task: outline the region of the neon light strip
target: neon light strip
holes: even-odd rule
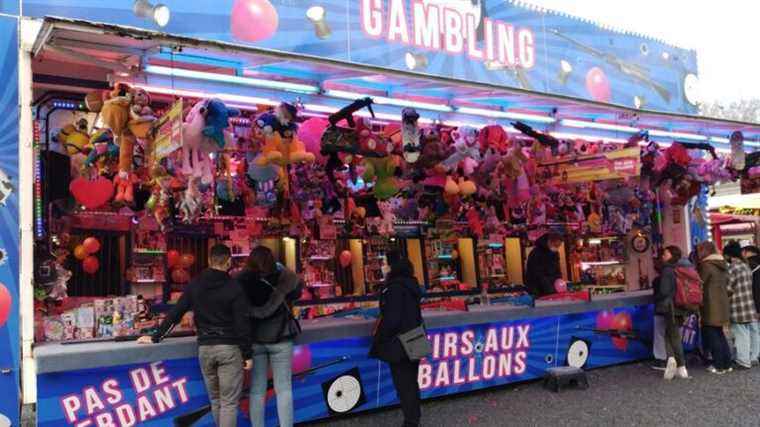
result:
[[[556,132],[549,133],[556,138],[561,139],[581,139],[586,140],[591,142],[596,141],[606,141],[615,143],[624,144],[628,142],[628,141],[624,139],[592,135],[586,135],[570,133]]]
[[[165,88],[138,84],[134,84],[133,86],[141,88],[151,93],[163,94],[181,97],[196,98],[202,99],[207,98],[217,98],[226,102],[244,104],[246,108],[257,105],[268,105],[275,106],[280,104],[279,102],[266,98],[246,96],[227,94],[223,93],[209,94],[204,92],[178,89]],[[230,103],[229,106],[236,106]]]
[[[145,73],[174,77],[195,79],[228,83],[272,89],[282,90],[291,92],[313,94],[319,92],[319,87],[313,85],[267,80],[255,78],[213,73],[151,65],[149,65],[144,68]]]
[[[44,226],[43,204],[42,197],[42,172],[40,150],[40,124],[38,120],[33,120],[33,145],[34,167],[34,205],[35,209],[34,213],[35,219],[35,236],[39,239],[44,238],[45,233]]]
[[[676,132],[672,132],[657,130],[649,130],[649,135],[656,137],[667,137],[674,138],[689,139],[699,141],[706,141],[707,137],[702,135],[687,133]]]
[[[638,128],[627,126],[602,123],[591,122],[585,121],[564,119],[560,121],[561,125],[569,127],[580,128],[598,129],[601,130],[615,131],[631,133],[636,133],[641,130]]]
[[[453,111],[453,108],[447,105],[422,102],[391,98],[380,96],[370,96],[348,91],[336,90],[327,90],[325,93],[326,96],[337,98],[353,100],[368,97],[372,98],[375,103],[383,105],[391,105],[403,107],[419,108],[420,109],[444,112],[449,112]]]
[[[527,121],[545,123],[552,123],[557,120],[552,117],[541,115],[522,113],[510,112],[506,111],[485,109],[469,107],[458,107],[456,111],[463,114],[469,114],[495,118],[502,118]]]

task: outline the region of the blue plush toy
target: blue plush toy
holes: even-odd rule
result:
[[[206,105],[205,126],[202,132],[204,136],[208,137],[216,142],[220,149],[225,145],[224,131],[229,125],[229,118],[240,115],[240,110],[229,108],[219,99],[209,99]]]

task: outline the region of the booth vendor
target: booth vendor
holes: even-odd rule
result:
[[[526,285],[530,293],[535,297],[540,297],[556,293],[555,282],[562,277],[560,262],[559,251],[563,242],[561,235],[551,232],[549,232],[540,237],[536,242],[535,248],[531,251],[527,262]]]

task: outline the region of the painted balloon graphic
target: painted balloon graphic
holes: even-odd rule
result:
[[[612,329],[621,332],[630,332],[632,329],[632,320],[630,314],[626,312],[619,312],[614,318],[612,324]],[[612,337],[612,342],[614,347],[622,351],[627,351],[628,339],[624,337]]]
[[[296,345],[293,350],[292,373],[299,373],[311,368],[312,364],[312,358],[311,354],[310,349],[307,345]]]
[[[611,88],[610,83],[606,75],[602,69],[598,67],[593,67],[586,73],[586,87],[588,92],[595,101],[604,102],[609,102],[611,98]]]
[[[231,11],[231,18],[230,27],[232,35],[235,39],[250,42],[254,42],[264,40],[269,38],[277,31],[279,20],[277,11],[273,5],[267,0],[236,0]]]
[[[614,314],[610,311],[605,310],[598,313],[596,320],[596,329],[603,330],[608,330],[612,328],[614,318]]]
[[[9,290],[0,282],[0,328],[7,322],[10,312],[12,303],[12,299]]]

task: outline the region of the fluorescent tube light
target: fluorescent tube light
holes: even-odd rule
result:
[[[730,142],[731,141],[727,138],[721,137],[710,137],[710,141],[712,142],[725,144],[729,144]]]
[[[276,81],[247,77],[214,73],[152,65],[147,65],[144,70],[146,73],[174,77],[195,79],[225,83],[229,83],[264,88],[281,90],[299,93],[313,94],[319,92],[319,86],[287,82]]]
[[[511,112],[499,110],[495,110],[467,107],[458,107],[456,111],[463,114],[469,114],[495,118],[501,118],[526,121],[544,123],[552,123],[557,120],[552,117],[541,115]]]
[[[400,99],[392,98],[381,96],[376,96],[366,95],[348,91],[336,90],[325,90],[325,95],[336,98],[352,100],[368,97],[372,98],[375,103],[385,105],[391,105],[403,107],[419,108],[420,109],[445,112],[449,112],[453,111],[452,107],[444,104],[438,104]]]
[[[196,98],[202,99],[209,98],[217,98],[229,104],[227,106],[233,106],[233,103],[244,104],[247,106],[265,105],[276,106],[280,104],[280,102],[266,98],[227,94],[223,93],[217,93],[213,94],[197,91],[158,87],[136,84],[133,86],[139,87],[150,93],[164,94],[181,97]]]
[[[595,135],[587,135],[571,133],[557,132],[551,132],[550,134],[556,138],[561,139],[580,139],[592,142],[597,141],[605,141],[615,143],[624,144],[628,142],[626,139],[607,137]]]
[[[668,137],[678,139],[687,139],[699,141],[706,141],[708,137],[701,135],[691,133],[673,132],[658,130],[649,130],[649,135],[655,137]]]
[[[627,126],[611,124],[585,121],[566,119],[560,121],[561,125],[569,127],[580,128],[584,128],[604,130],[631,133],[636,133],[641,130],[638,128]]]

